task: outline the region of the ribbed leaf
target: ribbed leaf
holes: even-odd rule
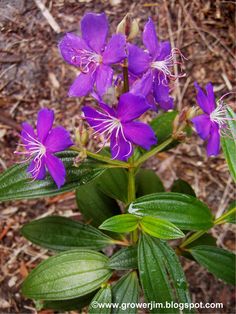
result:
[[[128,176],[127,171],[124,169],[118,168],[114,168],[112,169],[107,169],[97,182],[98,182],[98,185],[102,192],[112,198],[120,200],[125,203],[127,203],[127,194]]]
[[[156,240],[145,234],[142,234],[139,241],[138,252],[138,263],[140,278],[146,300],[149,302],[153,302],[153,301],[162,303],[174,301],[174,296],[173,292],[165,266],[165,262],[160,253],[161,252],[157,244],[156,245]],[[152,310],[153,313],[179,313],[179,311],[173,308],[167,309],[162,308],[158,309],[157,308]]]
[[[106,230],[114,232],[123,233],[129,232],[135,230],[138,226],[139,218],[134,215],[128,214],[121,214],[123,215],[118,215],[110,218],[103,222],[102,225],[99,226],[99,230],[100,229]]]
[[[64,217],[55,216],[51,216],[36,220],[24,225],[21,231],[24,237],[34,243],[47,248],[60,251],[69,250],[77,248],[82,247],[89,249],[99,250],[113,243],[113,240],[94,227],[87,225],[81,223]]]
[[[110,305],[112,301],[112,294],[110,285],[107,285],[107,286],[99,290],[95,296],[94,297],[90,304],[88,312],[90,314],[107,314],[111,313],[111,308],[109,308],[109,306],[106,307],[107,304]]]
[[[133,213],[140,216],[151,216],[167,220],[171,222],[179,228],[185,230],[200,230],[207,229],[213,226],[213,218],[211,213],[209,209],[206,205],[196,198],[192,196],[185,194],[175,193],[170,192],[166,193],[157,193],[148,195],[137,199],[132,203],[130,205],[128,209],[129,213]]]
[[[90,183],[79,187],[76,191],[76,199],[79,211],[82,213],[84,218],[91,224],[97,227],[98,226],[107,219],[115,214],[120,214],[121,212],[116,200],[113,199],[104,194],[98,187],[98,182],[101,176],[99,178],[94,180]]]
[[[147,169],[140,169],[136,176],[137,197],[142,196],[153,193],[158,192],[164,192],[164,187],[160,179],[155,173],[154,171]]]
[[[209,272],[213,273],[217,277],[221,279],[230,284],[235,285],[235,264],[236,260],[235,259],[235,255],[231,252],[217,247],[211,246],[203,245],[201,246],[197,246],[190,249],[190,253],[191,253],[198,263],[207,268]]]
[[[228,125],[228,130],[226,135],[225,136],[221,136],[221,142],[225,158],[227,162],[229,169],[229,170],[234,181],[236,182],[236,115],[231,108],[227,107],[227,118],[230,119],[226,122]]]
[[[178,228],[174,225],[166,220],[161,219],[149,216],[144,216],[140,221],[140,226],[143,231],[155,237],[163,239],[175,239],[179,238],[184,237],[184,233]]]
[[[115,253],[110,259],[108,264],[111,269],[121,270],[125,270],[134,269],[138,268],[137,253],[137,246],[129,246],[131,247],[124,248]]]
[[[180,193],[191,195],[195,197],[196,197],[196,195],[193,189],[190,184],[183,180],[179,179],[175,181],[174,182],[172,186],[171,191],[171,192],[175,192]]]
[[[79,186],[87,183],[103,173],[104,171],[104,164],[99,164],[91,160],[87,160],[78,167],[73,166],[74,159],[77,155],[77,153],[72,151],[66,151],[56,154],[63,162],[66,168],[67,177],[66,178],[66,182],[59,190],[49,174],[45,179],[32,181],[29,175],[26,171],[29,163],[15,165],[4,172],[0,176],[0,201],[23,199],[30,199],[45,196],[51,196],[72,190]]]
[[[132,314],[138,313],[136,308],[131,308],[130,304],[134,304],[138,302],[139,296],[139,287],[137,275],[135,271],[132,272],[127,274],[120,279],[112,288],[112,302],[118,304],[119,304],[120,308],[113,308],[112,311],[113,314],[119,314],[123,313]]]
[[[99,288],[102,283],[109,279],[112,273],[110,269],[108,269],[107,264],[108,258],[104,255],[95,251],[83,249],[75,250],[63,252],[55,256],[51,257],[39,264],[29,275],[24,282],[22,287],[22,291],[25,296],[38,300],[38,299],[49,300],[62,300],[71,299],[85,295]]]

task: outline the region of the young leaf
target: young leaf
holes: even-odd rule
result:
[[[138,226],[139,218],[134,215],[128,214],[123,214],[121,215],[113,216],[102,223],[99,227],[99,229],[107,230],[110,231],[114,232],[123,233],[129,232],[135,230]]]
[[[41,299],[46,300],[62,300],[71,299],[85,295],[99,288],[101,284],[108,280],[112,273],[110,269],[107,266],[108,258],[104,255],[98,252],[84,249],[79,250],[65,251],[49,258],[38,265],[29,275],[24,282],[22,287],[22,291],[25,296],[37,300]]]
[[[97,178],[95,180],[88,184],[79,187],[76,191],[76,199],[79,211],[83,214],[83,217],[93,225],[97,227],[104,221],[115,214],[120,214],[121,212],[119,207],[116,201],[106,195],[98,189]]]
[[[236,115],[231,108],[227,107],[227,118],[229,119],[227,122],[229,131],[227,135],[221,137],[221,143],[224,155],[228,165],[229,170],[234,181],[235,183],[236,181],[236,140],[235,136],[236,132]]]
[[[105,287],[100,289],[94,297],[89,306],[88,313],[91,314],[107,314],[111,313],[111,309],[108,305],[108,307],[106,307],[106,304],[111,304],[112,300],[112,296],[110,284]]]
[[[232,252],[213,246],[203,245],[194,247],[189,250],[198,263],[207,268],[208,271],[212,273],[217,277],[221,279],[230,284],[235,285],[235,263],[236,261],[235,256]]]
[[[50,216],[52,217],[47,217],[33,221],[23,226],[20,233],[30,241],[43,247],[49,248],[49,249],[61,251],[75,249],[75,248],[84,247],[88,249],[92,249],[99,250],[113,243],[113,240],[94,227],[87,225],[81,223],[64,217],[54,216]]]
[[[115,253],[110,259],[108,264],[111,269],[122,270],[137,269],[138,265],[137,256],[137,246],[129,246],[131,247],[124,248]]]
[[[129,207],[128,212],[141,216],[151,216],[170,221],[172,223],[182,230],[202,230],[211,228],[213,225],[213,217],[209,209],[206,205],[196,198],[190,195],[170,192],[164,193],[156,193],[144,196],[135,200]]]
[[[127,193],[128,187],[127,189],[128,181],[128,175],[126,170],[124,169],[118,168],[114,168],[112,169],[107,169],[97,182],[100,189],[103,193],[112,198],[120,200],[125,203],[127,203]]]
[[[174,182],[172,186],[171,191],[172,192],[174,192],[186,194],[196,197],[196,195],[193,189],[190,184],[183,180],[179,179],[175,181]]]
[[[148,302],[153,302],[153,301],[162,303],[174,301],[174,296],[169,279],[165,265],[165,261],[159,253],[160,251],[155,241],[156,240],[145,234],[142,234],[139,240],[138,253],[138,260],[139,274],[145,297]],[[158,309],[154,309],[150,312],[157,313],[179,313],[178,309],[171,308],[167,309],[162,308]]]
[[[179,238],[184,237],[184,233],[181,230],[171,223],[169,221],[149,216],[144,216],[140,221],[140,225],[142,230],[147,233],[155,237],[163,239],[175,239]]]
[[[120,308],[113,308],[112,313],[115,314],[120,314],[125,312],[125,313],[129,314],[133,314],[137,313],[137,308],[134,308],[128,305],[132,304],[132,305],[137,303],[139,298],[139,288],[138,279],[137,275],[135,271],[132,272],[127,274],[120,279],[112,288],[112,302],[118,304],[119,304]]]
[[[32,181],[29,175],[26,171],[29,163],[15,165],[4,172],[0,176],[0,201],[23,199],[30,199],[45,196],[52,196],[73,190],[79,186],[87,183],[103,173],[105,169],[103,165],[90,160],[87,160],[78,167],[73,166],[74,159],[77,155],[77,153],[72,151],[66,151],[55,154],[61,159],[65,166],[67,175],[65,183],[59,190],[50,175],[47,175],[45,179]]]
[[[142,196],[153,193],[158,192],[164,192],[164,187],[160,179],[155,173],[154,171],[147,169],[140,169],[136,176],[137,197]]]

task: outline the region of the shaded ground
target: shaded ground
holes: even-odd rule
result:
[[[117,24],[128,11],[132,12],[140,21],[141,26],[150,15],[154,19],[161,40],[171,39],[175,46],[179,47],[187,58],[186,67],[187,77],[181,80],[173,92],[178,109],[195,104],[193,82],[196,80],[203,85],[209,81],[213,82],[218,96],[230,91],[235,81],[235,1],[189,1],[185,0],[173,1],[125,1],[117,0],[103,1],[75,0],[44,1],[57,23],[51,27],[34,1],[14,0],[1,0],[0,5],[1,14],[0,55],[1,68],[0,75],[0,106],[1,110],[0,121],[0,167],[2,171],[17,160],[13,154],[18,140],[17,134],[21,122],[27,120],[34,123],[38,109],[45,106],[56,109],[56,120],[72,132],[78,121],[79,106],[85,100],[67,98],[68,88],[76,74],[74,69],[63,62],[58,53],[57,44],[64,32],[77,31],[82,14],[89,11],[106,12],[111,23],[111,28],[113,32]],[[56,213],[68,216],[79,216],[72,192],[50,199],[4,203],[0,215],[0,259],[1,263],[0,284],[0,313],[35,313],[34,305],[20,295],[20,285],[29,270],[37,265],[40,260],[46,258],[48,254],[47,250],[41,250],[30,244],[20,236],[19,230],[22,225],[34,218]],[[168,189],[175,178],[182,178],[192,184],[198,196],[210,206],[214,212],[222,213],[230,200],[234,197],[234,188],[222,155],[213,159],[206,158],[203,142],[196,137],[170,152],[161,154],[146,165],[157,171]],[[198,311],[202,313],[234,313],[234,290],[209,274],[196,264],[185,260],[183,261],[190,284],[193,301],[212,302],[224,302],[224,310]],[[234,231],[232,226],[227,225],[213,230],[214,235],[218,237],[218,245],[231,250],[235,249]],[[233,108],[233,99],[229,97],[227,101]]]

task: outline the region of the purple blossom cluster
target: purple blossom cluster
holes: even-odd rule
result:
[[[166,111],[174,108],[174,100],[170,95],[170,82],[186,75],[182,73],[175,75],[174,67],[182,65],[184,57],[178,48],[172,48],[169,41],[159,41],[156,33],[154,24],[151,18],[146,22],[142,35],[143,49],[129,42],[127,37],[123,34],[114,34],[108,39],[109,25],[105,14],[86,13],[81,22],[81,36],[68,32],[59,43],[59,49],[62,56],[67,63],[77,68],[79,73],[69,90],[69,96],[80,97],[90,94],[98,103],[98,107],[84,106],[82,110],[84,117],[89,125],[93,128],[95,134],[99,134],[104,140],[104,145],[110,142],[111,158],[126,161],[132,156],[135,144],[147,150],[157,143],[157,139],[152,129],[149,125],[138,120],[145,111],[162,109]],[[23,123],[23,128],[21,136],[25,151],[17,153],[26,155],[27,160],[32,160],[27,170],[34,179],[45,179],[46,167],[59,188],[64,184],[66,175],[64,165],[55,154],[68,148],[73,144],[67,131],[62,127],[52,128],[54,117],[53,111],[48,109],[41,109],[38,114],[37,129],[36,133],[28,123]],[[206,95],[196,83],[197,95],[197,102],[204,113],[193,118],[192,121],[199,136],[204,140],[208,140],[207,155],[218,155],[220,147],[220,131],[225,128],[225,107],[221,104],[217,107],[211,83],[206,86]],[[129,90],[118,94],[117,104],[106,104],[103,97],[111,87],[118,89],[119,82],[123,80],[121,72],[126,65]],[[114,67],[116,71],[116,77],[114,73]]]

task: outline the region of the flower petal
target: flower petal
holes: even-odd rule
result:
[[[23,124],[22,122],[22,127],[21,136],[22,142],[27,146],[25,146],[28,151],[30,146],[29,143],[30,142],[32,142],[32,140],[37,138],[35,134],[34,130],[32,126],[26,122],[24,122]]]
[[[169,41],[163,41],[165,42],[160,42],[159,45],[159,50],[157,55],[156,60],[163,60],[168,56],[171,54],[171,45]]]
[[[81,23],[81,28],[82,36],[85,41],[89,46],[90,48],[94,50],[98,53],[100,53],[105,43],[108,31],[108,22],[105,13],[100,14],[88,13],[82,18]]]
[[[35,161],[36,160],[32,160],[30,164],[27,169],[27,172],[30,173],[33,178],[37,180],[43,180],[45,178],[46,174],[45,162],[44,158],[45,157],[41,158],[40,163]]]
[[[69,91],[68,94],[71,97],[81,97],[86,95],[92,90],[94,83],[94,74],[91,72],[89,72],[85,74],[84,73],[80,73],[71,86]]]
[[[145,96],[149,93],[152,88],[153,80],[151,71],[148,71],[139,79],[134,82],[130,91],[132,93],[137,94],[141,94]]]
[[[132,143],[125,138],[122,128],[117,131],[118,130],[114,130],[112,134],[110,143],[111,143],[110,147],[111,151],[112,159],[116,159],[124,161],[127,161],[130,156],[132,155],[133,151]]]
[[[104,94],[107,90],[112,84],[113,72],[112,68],[110,66],[101,64],[97,69],[96,74],[96,87],[98,94],[98,95],[103,96]]]
[[[192,119],[191,121],[192,121],[197,132],[200,137],[204,140],[206,140],[208,137],[210,133],[212,123],[210,120],[209,116],[205,114],[203,114],[198,116],[197,116]]]
[[[84,106],[82,110],[87,121],[92,128],[96,131],[100,133],[106,130],[109,125],[110,121],[110,116],[108,112],[104,113],[103,113],[88,106]]]
[[[212,123],[210,134],[208,141],[207,148],[207,155],[210,156],[216,156],[219,154],[220,150],[220,133],[218,125],[215,122],[213,125]]]
[[[67,33],[60,42],[59,44],[59,48],[62,56],[66,62],[75,66],[80,66],[81,56],[80,50],[84,49],[85,50],[90,50],[85,41],[81,38],[72,33]]]
[[[48,134],[52,127],[54,119],[54,111],[46,108],[43,109],[42,109],[38,112],[37,125],[37,134],[39,139],[41,143],[44,143],[48,135]]]
[[[146,47],[150,53],[152,57],[155,57],[157,54],[159,49],[158,40],[156,33],[154,24],[151,18],[149,18],[148,22],[145,24],[142,39],[143,37],[143,42]]]
[[[121,34],[115,34],[117,35],[113,35],[107,45],[106,49],[102,55],[103,63],[109,65],[120,62],[121,61],[126,57],[126,53],[125,49],[126,41],[125,36]]]
[[[160,73],[159,72],[158,77],[155,78],[153,85],[153,91],[154,97],[156,101],[161,108],[166,111],[172,109],[173,109],[174,105],[173,99],[169,94],[169,86],[161,83],[164,81],[164,75]]]
[[[56,184],[59,189],[65,182],[66,171],[63,163],[60,159],[55,156],[51,154],[47,153],[46,157],[45,158],[45,162],[49,172]]]
[[[131,93],[126,93],[121,95],[118,103],[117,114],[118,118],[123,122],[127,122],[135,119],[139,117],[150,108],[150,106],[147,102],[144,96],[140,95],[135,95]]]
[[[142,73],[147,71],[149,69],[151,60],[152,60],[148,53],[147,53],[138,47],[134,45],[130,44],[128,44],[128,67],[131,72],[136,75],[142,74]]]
[[[47,152],[54,153],[62,151],[68,148],[73,145],[73,142],[71,141],[69,132],[64,129],[64,128],[59,126],[51,130],[44,144],[47,150]]]
[[[215,106],[216,108],[215,97],[212,84],[210,83],[209,82],[206,86],[206,89],[209,102],[209,106],[212,113],[213,110],[214,112]]]
[[[142,147],[147,150],[148,150],[152,147],[151,146],[156,144],[157,140],[154,132],[151,127],[144,123],[135,121],[134,122],[124,123],[123,126],[124,133],[126,138],[133,143]]]
[[[209,99],[207,96],[200,87],[197,83],[196,81],[194,84],[194,85],[197,90],[197,98],[196,96],[197,102],[198,104],[201,108],[206,114],[210,114],[214,109],[213,105],[215,105],[210,101],[212,96],[211,95]],[[209,90],[209,87],[208,88]]]

